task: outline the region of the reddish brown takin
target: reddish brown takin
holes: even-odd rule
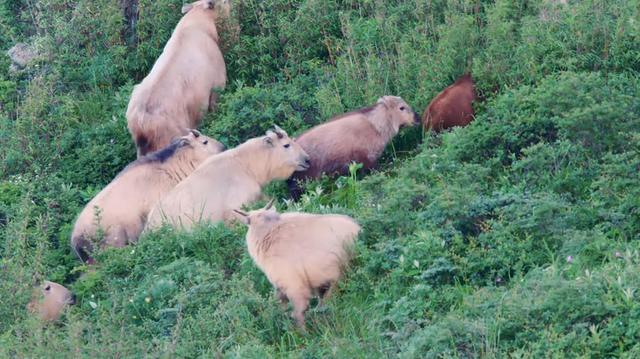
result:
[[[332,289],[341,276],[344,268],[350,257],[352,247],[361,228],[352,218],[342,215],[331,214],[325,215],[293,212],[287,213],[278,213],[272,206],[273,200],[262,209],[246,213],[240,210],[235,210],[237,217],[250,227],[245,238],[249,254],[257,265],[276,289],[278,298],[285,304],[289,301],[294,305],[292,315],[299,327],[304,328],[304,314],[308,307],[310,298],[316,295],[323,301],[330,295]]]
[[[234,218],[233,210],[260,198],[263,187],[272,181],[288,179],[294,171],[307,169],[309,165],[308,156],[302,148],[288,137],[287,133],[276,126],[275,131],[267,131],[266,136],[250,139],[240,145],[206,161],[193,173],[172,190],[157,203],[150,213],[146,228],[151,230],[160,226],[165,222],[183,229],[190,229],[197,223],[204,220],[212,222],[228,221]]]
[[[229,0],[201,0],[183,6],[184,15],[177,25],[162,53],[145,79],[134,87],[126,114],[129,130],[137,147],[138,157],[165,147],[175,138],[185,135],[188,128],[197,128],[204,112],[215,105],[216,95],[211,92],[212,88],[224,88],[226,81],[226,69],[222,53],[218,45],[219,39],[216,23],[220,16],[227,17],[229,13]]]
[[[145,156],[130,164],[109,184],[88,203],[76,220],[71,239],[71,246],[81,260],[89,263],[93,261],[89,254],[93,248],[93,241],[101,239],[104,246],[120,247],[137,240],[144,227],[148,215],[152,207],[156,202],[196,169],[206,159],[223,151],[225,147],[217,141],[201,134],[194,129],[191,133],[178,139],[164,149]]]
[[[380,156],[388,143],[399,131],[401,127],[414,125],[419,123],[419,117],[401,97],[385,96],[378,99],[375,105],[338,116],[303,133],[295,140],[310,156],[311,167],[307,171],[296,172],[289,182],[289,187],[294,198],[298,198],[300,191],[297,182],[302,179],[313,178],[319,178],[324,172],[328,175],[342,175],[348,173],[348,167],[351,162],[358,162],[363,164],[364,169],[370,169],[375,167]]]
[[[470,74],[465,74],[456,80],[455,83],[446,88],[433,99],[425,111],[422,118],[422,124],[426,130],[430,130],[439,131],[456,126],[467,126],[473,119],[474,113],[472,104],[476,99],[475,85]]]
[[[27,309],[33,313],[37,313],[40,319],[44,321],[54,321],[59,319],[64,309],[69,305],[75,304],[75,296],[65,287],[57,283],[48,281],[44,281],[40,288],[34,290],[31,302],[27,305]]]

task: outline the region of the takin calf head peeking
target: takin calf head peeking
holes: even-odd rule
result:
[[[476,98],[475,85],[470,74],[466,74],[457,79],[455,83],[446,88],[435,97],[430,103],[423,115],[422,122],[425,129],[427,130],[431,129],[437,132],[449,128],[456,126],[467,126],[473,119],[474,113],[472,105]]]
[[[75,304],[75,295],[70,292],[67,288],[57,283],[48,281],[44,281],[40,288],[34,290],[31,302],[27,305],[27,309],[31,312],[37,314],[42,321],[54,321],[59,319],[64,309],[69,305]]]
[[[129,130],[136,145],[139,157],[167,146],[173,138],[187,134],[187,129],[198,127],[203,114],[214,107],[217,96],[210,90],[214,88],[223,89],[226,84],[226,69],[222,53],[218,44],[219,39],[215,20],[229,15],[229,4],[227,0],[200,0],[184,6],[182,10],[185,14],[179,22],[152,69],[142,82],[134,87],[126,113]]]
[[[279,298],[284,305],[289,300],[293,306],[292,315],[299,327],[304,328],[304,314],[313,295],[318,295],[322,301],[327,298],[336,282],[340,279],[343,269],[350,257],[350,251],[361,228],[353,219],[347,216],[331,214],[325,215],[302,213],[280,213],[271,208],[273,200],[262,209],[246,213],[240,210],[235,210],[237,217],[249,226],[246,241],[250,256],[276,289]]]
[[[194,224],[202,220],[214,222],[233,219],[233,210],[256,200],[261,196],[263,187],[272,181],[290,177],[293,172],[309,168],[309,156],[298,144],[288,137],[287,133],[276,126],[275,130],[267,132],[265,136],[251,139],[235,148],[207,160],[199,168],[172,190],[155,205],[149,216],[146,229],[158,228],[164,222],[189,230]]]
[[[192,129],[189,135],[181,137],[165,148],[134,161],[118,174],[115,179],[94,197],[85,207],[76,220],[71,239],[71,247],[82,260],[89,263],[93,262],[89,254],[93,250],[93,241],[100,241],[103,246],[121,247],[137,240],[143,228],[150,210],[157,201],[191,173],[206,159],[223,151],[225,147],[219,142]]]
[[[328,175],[343,175],[348,173],[348,166],[353,161],[362,163],[365,170],[373,168],[377,165],[377,161],[389,141],[398,133],[400,128],[406,126],[412,126],[419,123],[419,117],[401,97],[385,96],[379,99],[375,105],[338,116],[301,134],[296,140],[310,156],[311,166],[308,170],[295,173],[288,183],[292,196],[297,199],[301,195],[298,180],[318,178],[324,173]]]

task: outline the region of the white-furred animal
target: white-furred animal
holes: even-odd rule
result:
[[[120,247],[137,240],[144,227],[148,214],[156,202],[196,169],[202,162],[224,150],[224,146],[219,142],[202,134],[195,130],[191,130],[190,134],[182,137],[163,149],[143,157],[133,162],[117,175],[115,179],[93,198],[85,207],[76,220],[71,239],[71,247],[84,262],[92,263],[93,261],[89,254],[93,249],[93,241],[101,239],[104,246]],[[102,238],[96,238],[100,229]]]
[[[33,313],[37,313],[40,319],[44,321],[54,321],[58,319],[66,306],[75,304],[75,296],[65,287],[57,283],[48,281],[44,281],[40,288],[36,289],[32,299],[26,308]]]
[[[240,210],[235,210],[237,217],[249,226],[246,241],[250,256],[276,289],[279,299],[284,303],[290,301],[294,307],[292,315],[299,327],[304,328],[304,315],[311,297],[317,294],[322,301],[329,295],[336,282],[340,279],[343,269],[350,257],[350,251],[361,228],[353,219],[347,216],[331,214],[327,215],[300,213],[279,213],[271,207],[273,200],[262,209],[246,213]]]
[[[276,126],[274,131],[267,131],[265,136],[251,139],[235,148],[207,160],[195,171],[158,202],[150,213],[146,228],[151,229],[159,227],[163,222],[188,230],[196,223],[202,220],[208,220],[214,222],[234,219],[232,210],[257,200],[261,196],[263,187],[274,180],[285,180],[295,171],[308,169],[309,165],[309,156],[299,145],[289,138],[286,132]]]
[[[211,92],[212,88],[224,88],[226,81],[226,69],[222,53],[218,44],[219,38],[215,22],[220,16],[229,17],[229,0],[200,0],[183,6],[183,16],[150,72],[142,82],[134,87],[126,113],[129,130],[137,147],[138,157],[165,147],[175,138],[187,134],[187,128],[197,128],[203,114],[215,105],[216,95]]]

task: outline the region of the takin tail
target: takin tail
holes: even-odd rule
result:
[[[88,254],[92,251],[92,244],[88,241],[82,236],[72,237],[71,242],[71,246],[73,250],[76,255],[83,263],[91,265],[95,264],[95,260]]]

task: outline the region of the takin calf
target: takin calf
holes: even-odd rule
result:
[[[458,126],[462,127],[468,125],[473,119],[474,113],[472,105],[476,98],[475,85],[470,74],[466,74],[457,79],[455,83],[446,88],[441,92],[432,100],[423,114],[422,121],[425,130],[433,130],[438,132],[451,127]]]
[[[234,218],[232,210],[257,200],[261,196],[263,187],[274,180],[289,178],[294,171],[309,169],[309,156],[301,147],[288,137],[287,133],[276,126],[275,131],[267,131],[266,136],[249,140],[235,148],[207,160],[193,173],[156,204],[150,214],[146,228],[151,229],[159,227],[165,220],[173,225],[188,229],[201,220],[220,221],[228,221]]]
[[[301,213],[278,213],[275,209],[271,209],[272,200],[265,208],[247,213],[236,209],[237,217],[249,226],[246,241],[250,256],[276,289],[278,297],[284,305],[290,300],[294,308],[292,315],[299,327],[304,329],[304,315],[312,295],[318,295],[322,302],[328,297],[335,283],[340,279],[342,271],[350,256],[350,250],[361,228],[352,218],[342,215],[325,215]]]
[[[126,113],[129,129],[137,148],[138,157],[165,147],[175,138],[187,134],[188,128],[197,128],[204,112],[215,104],[215,94],[211,93],[212,88],[224,88],[226,81],[226,69],[222,53],[218,44],[219,39],[216,27],[216,21],[221,13],[227,17],[229,13],[228,0],[200,0],[184,6],[182,12],[186,13],[179,22],[167,44],[148,75],[142,82],[134,87]]]
[[[404,126],[412,126],[419,123],[419,117],[401,97],[385,96],[379,99],[375,105],[338,116],[303,133],[295,140],[311,157],[311,167],[305,171],[296,172],[288,182],[289,188],[294,199],[299,198],[301,191],[299,184],[299,180],[319,178],[324,172],[328,175],[343,175],[348,173],[348,167],[351,162],[357,162],[362,163],[365,170],[373,168],[377,165],[377,161],[389,141],[398,133],[400,128]]]
[[[224,146],[219,142],[201,134],[193,129],[190,134],[175,141],[164,149],[143,157],[132,163],[119,173],[113,181],[109,184],[89,202],[80,214],[74,226],[71,239],[71,246],[80,259],[91,264],[93,261],[89,254],[92,250],[92,239],[96,239],[99,230],[102,230],[102,245],[120,247],[137,240],[144,227],[149,212],[154,204],[164,195],[195,170],[197,166],[209,157],[217,154],[224,150]]]
[[[67,288],[57,283],[48,281],[44,281],[43,285],[38,290],[34,291],[32,300],[27,306],[27,310],[33,313],[37,313],[40,319],[44,321],[53,321],[58,320],[62,312],[66,306],[75,304],[75,295],[70,292]]]

